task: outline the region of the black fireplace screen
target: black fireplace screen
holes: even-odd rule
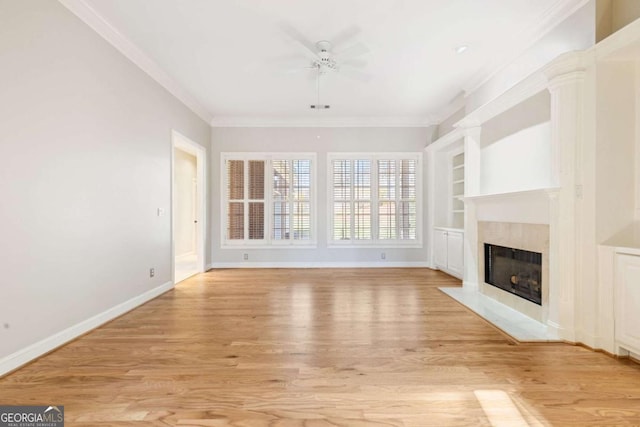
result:
[[[542,284],[542,254],[540,253],[505,247],[484,243],[485,263],[485,282],[535,303],[541,306],[542,296],[541,286]]]

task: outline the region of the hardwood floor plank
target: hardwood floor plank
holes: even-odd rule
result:
[[[567,344],[518,344],[436,289],[440,286],[458,286],[458,280],[428,269],[275,269],[271,270],[217,270],[189,279],[172,291],[111,322],[10,375],[0,379],[0,404],[64,404],[67,426],[239,426],[244,427],[495,426],[497,413],[507,425],[541,426],[640,425],[640,365]]]

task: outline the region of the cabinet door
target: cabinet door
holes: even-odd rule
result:
[[[459,275],[463,275],[463,262],[464,258],[463,245],[463,237],[462,233],[456,232],[448,232],[447,240],[447,244],[448,264],[447,266],[450,271]]]
[[[640,351],[640,256],[617,254],[616,279],[616,287],[617,289],[615,301],[616,322],[615,327],[615,338],[623,347],[634,352]]]
[[[447,232],[442,230],[434,230],[434,262],[436,267],[447,268]]]

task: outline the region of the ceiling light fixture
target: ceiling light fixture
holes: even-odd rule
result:
[[[455,51],[457,54],[461,54],[468,50],[469,46],[467,45],[461,45],[455,48]]]

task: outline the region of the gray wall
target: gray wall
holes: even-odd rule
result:
[[[0,211],[0,261],[2,268],[0,303],[0,365],[3,358],[172,280],[171,263],[171,129],[176,130],[207,147],[210,136],[210,127],[60,4],[55,1],[22,1],[0,0],[0,192],[2,204]],[[149,278],[149,267],[156,267],[156,277]],[[165,208],[166,216],[157,217],[157,208]]]
[[[228,265],[232,263],[240,267],[258,263],[268,263],[274,265],[282,265],[288,263],[302,263],[310,265],[314,263],[368,263],[383,262],[391,265],[395,263],[426,263],[426,246],[420,249],[393,249],[369,248],[363,249],[327,248],[327,171],[326,156],[328,152],[422,152],[429,136],[432,131],[428,128],[213,128],[212,133],[211,163],[214,170],[211,182],[212,186],[211,223],[212,229],[212,253],[213,265]],[[317,152],[317,197],[318,245],[316,249],[221,249],[222,226],[221,205],[224,196],[220,188],[220,152]],[[426,186],[423,182],[423,206],[426,199]],[[242,260],[244,252],[249,254],[249,263]],[[381,261],[381,252],[386,252],[386,261]],[[426,223],[423,216],[423,228]],[[426,241],[426,232],[422,237]]]

